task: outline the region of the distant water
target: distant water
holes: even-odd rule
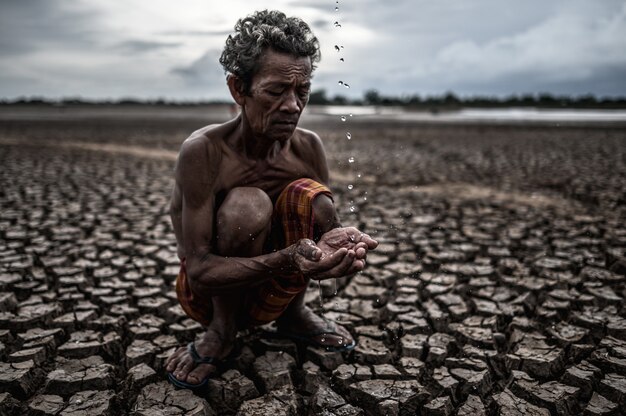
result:
[[[462,109],[455,111],[443,111],[437,112],[405,110],[401,107],[352,106],[311,106],[307,111],[310,116],[338,116],[352,114],[361,118],[373,119],[377,118],[420,121],[467,122],[493,121],[498,122],[524,122],[528,121],[549,122],[626,122],[626,110],[580,109],[550,109],[528,108],[499,108],[495,109],[483,108]]]

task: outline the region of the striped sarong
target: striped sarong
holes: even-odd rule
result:
[[[279,249],[290,246],[302,238],[313,238],[314,228],[314,219],[312,203],[315,197],[322,194],[332,197],[332,193],[326,186],[308,178],[302,178],[292,182],[281,192],[274,206],[273,223],[281,227],[282,235],[282,240],[275,249]],[[278,318],[284,311],[295,297],[307,287],[307,280],[300,274],[295,274],[291,276],[268,279],[262,284],[244,292],[244,307],[247,315],[244,319],[249,326],[265,324]],[[188,284],[184,258],[176,282],[176,293],[181,306],[189,317],[206,326],[210,324],[212,313],[212,306],[211,299],[201,299],[193,294]]]

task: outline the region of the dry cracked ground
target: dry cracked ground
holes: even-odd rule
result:
[[[271,326],[240,333],[234,362],[199,395],[175,389],[165,381],[163,363],[176,347],[195,338],[203,329],[182,313],[172,287],[179,266],[167,210],[176,150],[186,135],[212,117],[178,109],[107,114],[17,110],[0,116],[0,414],[67,415],[423,415],[620,415],[626,408],[626,126],[478,125],[400,124],[387,121],[343,123],[311,118],[306,123],[324,137],[334,178],[333,185],[344,223],[361,227],[382,242],[363,273],[310,288],[308,303],[329,318],[345,324],[358,338],[358,347],[348,354],[327,352],[273,336]]]

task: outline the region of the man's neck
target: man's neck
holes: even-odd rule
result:
[[[265,160],[270,159],[277,155],[283,147],[280,142],[263,137],[255,136],[247,124],[242,120],[239,130],[239,138],[237,148],[246,157],[253,160]]]

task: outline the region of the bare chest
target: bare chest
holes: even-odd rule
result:
[[[267,193],[273,201],[290,182],[300,178],[307,177],[320,181],[312,166],[293,154],[280,154],[272,160],[251,161],[234,154],[225,154],[219,170],[219,188],[218,193],[225,195],[232,189],[236,187],[257,187]]]

